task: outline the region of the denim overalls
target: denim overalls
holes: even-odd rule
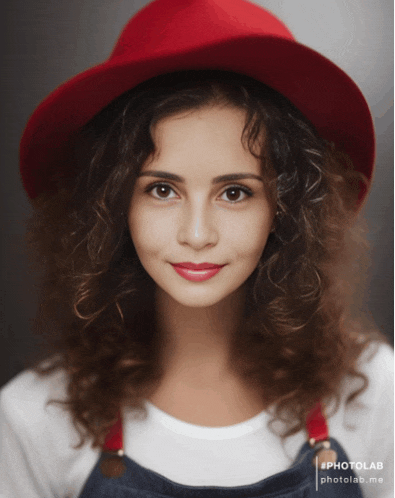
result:
[[[254,484],[234,487],[190,486],[179,484],[141,466],[123,454],[122,446],[122,423],[120,418],[109,433],[101,457],[91,473],[79,498],[247,498],[307,498],[311,497],[334,498],[363,498],[356,474],[351,469],[341,470],[341,462],[349,462],[348,457],[338,442],[332,438],[328,438],[328,431],[325,418],[322,413],[321,406],[318,402],[307,418],[306,427],[310,439],[302,447],[292,466],[286,470]],[[333,449],[336,453],[336,468],[320,471],[320,465],[312,465],[319,460],[328,462],[334,454]],[[115,478],[113,474],[121,474]],[[113,473],[112,477],[105,476]]]

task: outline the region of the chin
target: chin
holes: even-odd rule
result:
[[[162,288],[161,291],[165,293],[172,300],[185,307],[194,308],[206,308],[214,306],[225,300],[234,294],[238,290],[237,286],[235,289],[230,289],[225,292],[212,289],[202,288],[198,289],[187,289],[183,292],[172,292]]]
[[[194,308],[208,308],[214,306],[223,300],[221,299],[210,298],[200,299],[184,299],[186,298],[182,299],[176,300],[179,304],[185,307]]]

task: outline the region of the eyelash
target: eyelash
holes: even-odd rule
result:
[[[238,190],[244,193],[248,197],[253,197],[253,191],[247,187],[242,185],[230,185],[222,192],[221,197],[228,191],[233,189]],[[174,193],[176,193],[172,186],[167,183],[161,182],[157,182],[149,185],[145,188],[145,192],[151,194],[155,188],[161,187],[165,187],[170,189]],[[246,199],[244,197],[243,199],[234,201],[229,200],[225,202],[232,204],[236,204]],[[162,198],[158,196],[154,196],[156,199],[164,201],[168,200],[170,198]],[[175,197],[170,197],[171,200]]]
[[[160,187],[164,187],[168,188],[173,192],[175,193],[174,189],[169,184],[161,182],[156,182],[156,183],[148,185],[145,189],[145,192],[148,193],[152,193],[152,191],[156,188]],[[157,199],[166,201],[168,199],[166,198],[162,198],[155,196],[153,196]]]

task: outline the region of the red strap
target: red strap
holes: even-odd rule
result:
[[[306,418],[306,428],[308,433],[309,439],[314,439],[316,442],[328,439],[329,433],[327,424],[326,419],[323,413],[323,408],[321,402],[317,402],[308,414]]]
[[[117,451],[123,449],[123,439],[122,420],[120,412],[118,414],[118,419],[114,425],[110,428],[105,440],[103,447],[103,451]]]

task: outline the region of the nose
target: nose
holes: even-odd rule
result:
[[[185,205],[180,215],[180,219],[178,233],[178,242],[183,245],[188,245],[195,250],[199,250],[211,246],[216,245],[218,241],[218,231],[215,223],[214,214],[208,205],[207,206],[201,196],[197,196],[196,200],[192,201]]]

